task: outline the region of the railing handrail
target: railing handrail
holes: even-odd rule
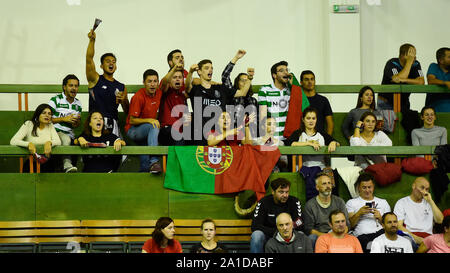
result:
[[[328,154],[332,156],[355,155],[433,155],[436,146],[385,146],[369,147],[341,146],[336,148],[336,151],[331,154],[327,152],[327,147],[321,147],[317,152],[311,147],[302,147],[280,146],[279,149],[282,155],[313,155]],[[52,155],[79,155],[100,154],[104,155],[108,154],[115,155],[139,155],[143,154],[162,155],[167,155],[169,146],[124,146],[120,151],[116,152],[113,147],[99,148],[82,148],[78,146],[57,146],[52,148]],[[29,151],[25,148],[8,145],[0,145],[0,155],[17,156],[22,156],[29,155]],[[42,145],[37,145],[37,153],[43,153],[44,150]]]
[[[358,93],[363,86],[369,85],[377,93],[443,93],[448,92],[447,87],[435,85],[409,85],[405,84],[391,85],[369,84],[354,84],[350,85],[316,85],[316,91],[319,93]],[[32,93],[41,94],[48,93],[55,94],[63,92],[61,84],[0,84],[0,93]],[[133,84],[131,85],[126,85],[129,94],[134,93],[144,86],[140,85]],[[88,89],[87,85],[80,85],[79,89],[79,93],[88,93]],[[253,85],[253,90],[256,94],[262,85]]]

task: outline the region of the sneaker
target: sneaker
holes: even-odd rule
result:
[[[150,173],[157,174],[161,173],[162,172],[162,168],[159,162],[157,162],[153,163],[150,167]]]
[[[65,173],[73,173],[77,172],[77,167],[71,166],[73,167],[69,167],[65,169],[64,168]]]

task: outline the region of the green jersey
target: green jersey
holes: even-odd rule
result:
[[[68,102],[64,93],[61,93],[51,98],[48,104],[52,107],[52,118],[59,118],[67,116],[73,114],[77,114],[81,115],[82,109],[82,104],[76,97],[72,103]],[[74,134],[72,124],[63,122],[53,124],[57,132],[63,132],[71,136],[71,138],[74,138]]]
[[[267,105],[267,116],[275,119],[277,124],[276,129],[274,136],[278,137],[282,140],[284,139],[283,134],[288,111],[289,106],[290,94],[290,90],[287,86],[282,90],[280,90],[272,84],[270,85],[262,85],[258,93],[258,105]]]

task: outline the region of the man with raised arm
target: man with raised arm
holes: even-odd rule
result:
[[[213,66],[210,60],[205,59],[196,64],[192,65],[186,78],[186,91],[189,95],[194,113],[192,122],[194,127],[194,139],[198,145],[206,145],[206,133],[210,131],[214,121],[211,121],[209,128],[204,128],[208,120],[212,118],[216,120],[220,117],[217,115],[226,110],[226,106],[230,101],[232,97],[245,96],[250,86],[249,80],[242,90],[237,90],[233,87],[229,87],[225,84],[213,84],[212,82]],[[192,80],[193,74],[196,70],[200,78],[200,85],[193,85]],[[221,78],[225,78],[223,74]]]
[[[184,68],[184,59],[181,52],[171,52],[168,57],[168,63],[171,68],[161,81],[160,88],[162,92],[159,117],[160,125],[161,125],[159,137],[159,143],[164,146],[184,145],[184,140],[175,140],[172,134],[172,127],[176,121],[183,117],[183,112],[187,112],[187,105],[184,78],[187,72]],[[181,134],[181,129],[179,131]]]
[[[123,110],[127,115],[129,107],[129,102],[125,85],[121,83],[114,78],[114,74],[117,68],[116,63],[116,57],[111,53],[106,53],[101,56],[101,62],[100,67],[103,71],[103,75],[99,75],[96,70],[93,58],[95,54],[95,45],[96,33],[92,30],[88,33],[89,42],[86,54],[86,75],[88,83],[89,95],[89,110],[90,112],[94,110],[101,112],[105,118],[105,128],[109,130],[116,135],[121,136],[118,124],[118,108],[119,104],[122,105]]]

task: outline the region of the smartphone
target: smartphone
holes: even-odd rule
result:
[[[363,131],[364,127],[364,124],[361,124],[360,129],[360,131]]]
[[[372,208],[373,204],[372,202],[366,202],[366,204],[364,204],[370,208]]]

